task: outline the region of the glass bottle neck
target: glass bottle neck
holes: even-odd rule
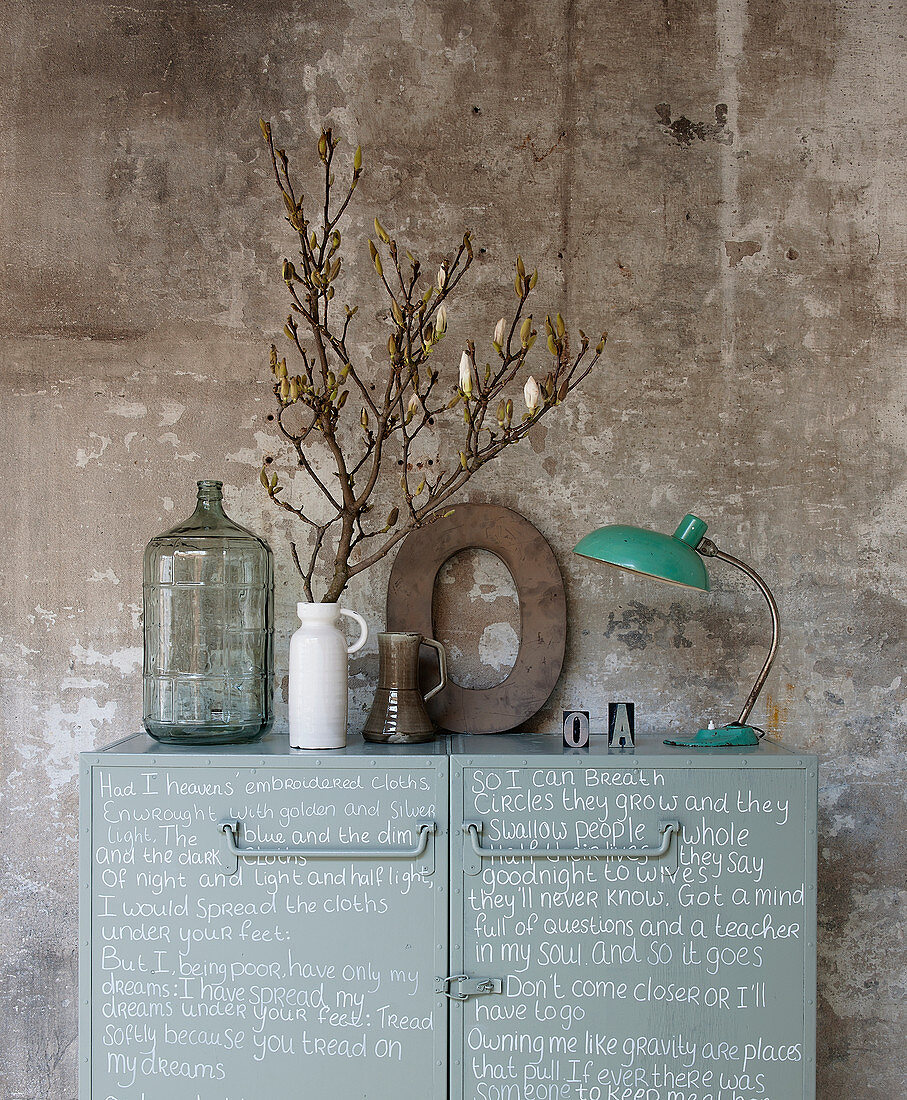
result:
[[[197,501],[195,516],[212,516],[225,517],[222,494],[222,483],[218,481],[199,481],[197,484],[198,488]]]

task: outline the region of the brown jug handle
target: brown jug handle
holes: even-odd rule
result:
[[[424,695],[423,700],[427,701],[443,689],[447,683],[447,675],[446,652],[442,644],[435,640],[423,636],[421,640],[421,644],[429,646],[433,648],[437,651],[439,664],[440,676],[440,683],[433,688]]]

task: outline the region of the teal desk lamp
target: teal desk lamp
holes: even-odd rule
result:
[[[716,557],[741,570],[757,585],[768,603],[772,621],[772,638],[767,658],[736,721],[716,728],[700,729],[693,738],[668,740],[664,743],[692,747],[730,747],[755,746],[760,742],[755,728],[745,724],[768,675],[779,645],[780,625],[777,605],[765,582],[746,564],[719,549],[711,539],[704,537],[708,525],[696,516],[687,514],[672,536],[633,526],[611,525],[600,528],[585,536],[573,550],[577,555],[670,583],[708,591],[710,586],[703,557]]]

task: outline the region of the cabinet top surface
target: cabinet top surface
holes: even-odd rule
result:
[[[173,745],[161,743],[140,732],[98,750],[81,754],[84,760],[111,763],[114,756],[137,762],[151,758],[157,763],[195,765],[211,763],[293,765],[316,763],[321,766],[337,763],[347,766],[365,758],[375,762],[384,759],[398,763],[404,758],[414,763],[449,757],[462,758],[459,763],[490,765],[493,757],[514,765],[545,759],[575,766],[587,760],[599,767],[631,768],[636,766],[711,767],[721,766],[802,767],[813,756],[796,752],[772,742],[762,742],[758,747],[700,750],[665,745],[658,737],[645,738],[631,751],[609,751],[606,737],[595,737],[585,749],[566,748],[559,737],[528,734],[472,735],[442,735],[432,742],[408,745],[369,744],[356,734],[343,749],[299,750],[290,748],[286,733],[273,733],[256,743],[232,745]]]

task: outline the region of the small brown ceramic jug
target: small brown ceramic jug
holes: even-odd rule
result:
[[[379,660],[379,681],[370,713],[363,730],[364,739],[371,742],[388,743],[417,743],[434,739],[435,729],[423,703],[447,685],[446,654],[441,643],[413,632],[398,633],[387,632],[378,634]],[[418,688],[420,645],[430,646],[438,652],[440,682],[423,696]]]

